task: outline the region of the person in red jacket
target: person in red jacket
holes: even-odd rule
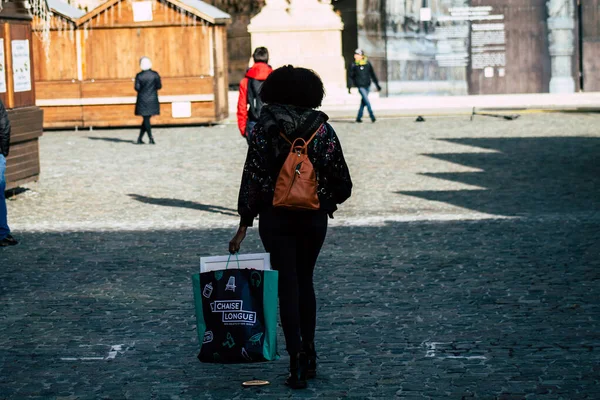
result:
[[[269,56],[268,49],[264,47],[259,47],[254,50],[253,55],[254,65],[248,69],[244,78],[240,81],[238,102],[237,109],[237,116],[238,126],[241,134],[249,141],[252,130],[258,120],[263,103],[259,95],[260,89],[263,83],[272,71],[271,65],[268,65]]]

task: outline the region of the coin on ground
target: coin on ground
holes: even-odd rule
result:
[[[270,383],[269,381],[263,380],[249,380],[251,381],[246,381],[242,383],[242,386],[247,387],[256,386],[260,386],[269,385]]]

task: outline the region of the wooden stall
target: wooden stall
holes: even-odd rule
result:
[[[7,190],[12,189],[24,183],[38,180],[40,172],[39,150],[38,139],[42,134],[43,111],[35,105],[35,87],[32,70],[35,66],[35,57],[32,57],[32,41],[31,18],[26,7],[28,3],[24,1],[2,2],[2,9],[0,13],[0,50],[2,54],[0,58],[0,98],[7,109],[12,128],[11,137],[10,153],[7,159],[6,179],[7,183]]]
[[[153,125],[176,125],[217,122],[228,116],[227,93],[227,80],[226,33],[229,15],[200,0],[157,0],[147,1],[111,0],[84,15],[60,0],[47,0],[53,13],[50,24],[49,49],[44,49],[44,41],[33,39],[34,51],[39,60],[35,69],[37,104],[45,111],[44,128],[53,128],[134,126],[140,124],[140,118],[134,115],[135,102],[134,77],[139,71],[139,59],[145,55],[152,60],[154,69],[161,75],[163,87],[159,92],[161,115],[153,118]],[[34,21],[34,29],[39,30],[41,21]]]

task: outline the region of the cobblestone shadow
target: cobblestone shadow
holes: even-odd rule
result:
[[[426,154],[426,156],[478,169],[482,172],[442,173],[427,173],[422,175],[479,186],[482,190],[438,191],[400,191],[396,193],[414,196],[430,200],[444,202],[469,209],[496,215],[511,216],[559,213],[600,212],[600,139],[592,137],[538,137],[536,138],[481,138],[443,139],[448,142],[491,150],[496,152],[433,154]]]
[[[87,137],[88,139],[96,141],[103,141],[117,143],[121,143],[136,144],[136,140],[128,140],[120,138],[104,137]]]
[[[196,202],[176,199],[164,198],[155,198],[134,194],[129,194],[130,197],[140,202],[150,204],[171,207],[178,207],[191,209],[232,216],[238,217],[237,210],[225,207],[204,204]]]
[[[379,227],[332,227],[317,266],[319,376],[305,392],[293,394],[299,398],[510,399],[595,399],[600,375],[600,223],[596,220],[566,220],[559,223],[537,219],[394,223]],[[210,365],[198,363],[190,275],[199,269],[199,256],[224,254],[233,229],[206,230],[48,233],[22,233],[20,246],[0,250],[0,399],[102,399],[210,399],[287,398],[293,395],[283,384],[287,357],[276,362],[247,365]],[[273,384],[261,389],[242,389],[239,383],[250,378],[269,379]],[[244,244],[243,252],[262,251],[255,227]],[[284,352],[280,333],[280,353]]]

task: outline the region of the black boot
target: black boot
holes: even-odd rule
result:
[[[151,133],[152,132],[148,132],[149,140],[149,144],[153,144],[154,146],[155,142]]]
[[[310,342],[303,346],[305,352],[307,356],[307,379],[311,379],[316,377],[316,373],[317,365],[316,361],[317,357],[314,342]]]
[[[306,353],[302,352],[295,355],[290,355],[290,376],[286,379],[285,384],[293,389],[303,389],[307,387],[307,358]]]
[[[142,140],[144,133],[143,132],[139,134],[141,135],[139,135],[136,143],[139,144],[144,144],[143,140]]]

